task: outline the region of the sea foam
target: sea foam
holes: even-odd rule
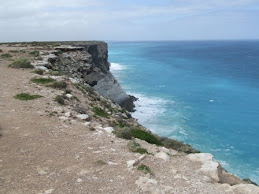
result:
[[[109,63],[111,64],[110,69],[111,72],[115,71],[119,71],[127,69],[126,68],[126,67],[118,63]]]

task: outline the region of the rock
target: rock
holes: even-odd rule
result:
[[[218,169],[219,165],[220,164],[214,161],[213,162],[213,158],[212,154],[208,153],[200,153],[196,154],[191,154],[187,155],[187,159],[188,158],[193,161],[201,162],[202,164],[200,170],[203,174],[209,177],[216,182],[219,182]]]
[[[60,116],[59,119],[64,120],[68,120],[68,118],[64,116]]]
[[[131,160],[127,161],[127,166],[128,168],[132,168],[140,163],[140,161],[144,160],[146,156],[147,155],[143,155],[141,156],[137,159],[135,160]]]
[[[86,109],[83,107],[77,107],[73,109],[78,113],[82,114],[86,114],[87,113],[87,109]]]
[[[45,193],[46,194],[50,194],[55,190],[53,189],[48,189],[50,190],[46,190]]]
[[[77,115],[77,119],[78,118],[82,120],[86,120],[90,118],[89,117],[87,114],[79,114],[81,115]]]
[[[259,194],[259,187],[256,186],[252,184],[240,184],[232,186],[226,191],[229,192],[233,192],[237,194]]]
[[[114,77],[110,72],[107,72],[106,76],[99,81],[97,83],[94,87],[95,90],[101,95],[106,98],[110,99],[123,107],[130,111],[132,111],[134,106],[132,98],[128,95],[126,93],[121,87]]]
[[[161,152],[161,151],[157,153],[156,152],[155,157],[158,158],[163,159],[165,161],[169,161],[170,159],[169,155],[164,152]]]
[[[70,112],[66,112],[65,115],[65,117],[70,117],[71,115],[71,113]]]
[[[41,66],[46,67],[48,65],[48,61],[38,61],[38,60],[32,63],[32,65],[36,66],[34,67]]]
[[[65,96],[70,99],[74,96],[70,94],[66,94]]]
[[[168,186],[166,186],[157,181],[157,180],[146,177],[139,177],[139,179],[135,182],[142,191],[145,192],[153,194],[158,194],[171,193],[176,193],[174,192],[173,192],[173,188]]]
[[[106,132],[111,133],[114,131],[113,127],[107,127],[103,128]]]
[[[49,69],[44,66],[35,66],[36,71],[37,70],[41,70],[46,71]]]
[[[221,166],[220,164],[218,170],[219,179],[219,183],[226,183],[230,185],[234,185],[238,184],[245,183],[245,182],[241,180],[236,176],[225,171]]]
[[[81,82],[77,79],[71,78],[70,78],[68,79],[74,84]]]
[[[81,183],[82,181],[81,177],[80,179],[79,177],[77,180],[78,183]]]
[[[118,163],[115,163],[110,161],[109,160],[108,165],[118,165]]]
[[[90,122],[86,122],[85,121],[84,126],[88,127],[91,123]]]

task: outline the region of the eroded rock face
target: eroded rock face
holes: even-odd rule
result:
[[[107,43],[98,41],[92,41],[88,42],[73,42],[68,45],[63,45],[55,48],[61,52],[56,51],[51,54],[56,56],[55,60],[46,59],[47,64],[44,66],[55,71],[61,71],[68,75],[74,79],[84,84],[87,84],[94,88],[100,95],[111,100],[127,110],[132,112],[134,108],[134,104],[135,98],[126,94],[126,92],[122,89],[120,85],[114,77],[109,70],[110,65],[108,61],[108,47]]]
[[[193,161],[201,162],[202,165],[201,166],[200,171],[205,175],[211,178],[213,181],[218,182],[219,182],[218,169],[219,165],[220,164],[214,161],[213,162],[213,158],[212,154],[208,153],[200,153],[196,154],[191,154],[187,155],[188,158]]]
[[[123,101],[130,99],[130,96],[126,94],[126,92],[122,89],[120,85],[114,77],[110,72],[107,72],[106,76],[97,82],[97,83],[94,87],[95,90],[101,95],[106,98],[111,99],[118,104],[121,105],[125,102]]]

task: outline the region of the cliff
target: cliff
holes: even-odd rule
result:
[[[107,43],[103,42],[93,41],[87,42],[68,42],[63,45],[59,47],[55,47],[56,52],[52,52],[51,56],[46,56],[47,63],[45,65],[47,68],[55,71],[59,71],[70,76],[79,82],[92,87],[102,96],[111,100],[127,110],[132,112],[134,108],[134,97],[127,95],[120,85],[114,77],[109,70],[110,65],[108,61],[108,48]],[[38,65],[36,61],[36,66]]]
[[[91,82],[83,73],[74,72],[79,68],[88,75],[95,74],[92,78],[98,82],[93,84],[94,88],[102,80],[107,84],[103,79],[108,76],[108,83],[111,79],[106,59],[96,65],[94,61],[95,56],[104,59],[106,55],[90,54],[89,47],[81,46],[85,43],[69,46],[75,43],[63,43],[59,45],[55,43],[24,43],[22,44],[9,44],[0,46],[0,87],[0,189],[0,193],[98,193],[150,193],[154,194],[171,193],[203,193],[216,194],[220,193],[233,194],[259,194],[259,188],[242,180],[235,176],[226,172],[219,163],[214,161],[212,155],[207,153],[200,153],[188,145],[172,139],[160,137],[152,133],[138,123],[130,114],[115,103],[108,99],[103,97],[90,86]],[[91,45],[92,41],[86,44]]]

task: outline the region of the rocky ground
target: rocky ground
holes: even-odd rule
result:
[[[75,80],[43,68],[43,75],[38,75],[31,69],[12,68],[8,66],[15,60],[25,56],[33,62],[43,60],[44,56],[34,56],[31,52],[36,50],[47,51],[51,48],[30,45],[25,47],[21,45],[0,45],[0,62],[0,127],[1,131],[0,146],[0,193],[43,193],[47,194],[54,193],[179,193],[206,193],[210,194],[229,193],[249,193],[254,194],[259,193],[259,188],[251,184],[247,184],[236,177],[225,172],[218,163],[213,161],[211,155],[202,153],[186,154],[162,146],[158,146],[136,138],[130,140],[117,137],[113,132],[120,128],[115,125],[122,121],[128,125],[140,127],[136,121],[130,117],[129,113],[110,101],[100,96],[89,88],[81,85]],[[66,87],[54,87],[50,84],[36,83],[31,80],[34,78],[52,79],[60,83],[65,81]],[[37,99],[25,101],[14,98],[17,94],[24,93],[43,96]],[[11,57],[2,56],[9,53]],[[136,147],[142,148],[134,152]]]

